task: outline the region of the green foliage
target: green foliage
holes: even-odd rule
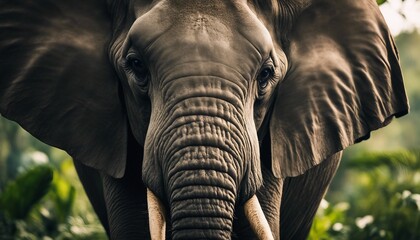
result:
[[[397,152],[379,153],[361,153],[353,159],[348,159],[349,163],[345,164],[346,172],[345,176],[346,180],[340,188],[327,196],[333,202],[339,202],[329,204],[330,206],[318,209],[317,217],[311,230],[310,239],[420,239],[420,151],[412,151],[402,150]],[[343,205],[342,201],[346,201],[348,208],[336,207]]]
[[[76,193],[76,188],[72,185],[65,179],[62,176],[58,171],[56,171],[51,194],[52,201],[54,204],[54,209],[59,222],[63,223],[71,215],[71,211],[75,201]],[[68,161],[61,164],[63,165],[68,164]]]
[[[364,170],[368,171],[377,169],[383,167],[388,169],[393,172],[398,170],[403,167],[403,168],[416,169],[420,168],[420,162],[418,161],[419,157],[417,152],[406,150],[401,150],[394,152],[362,152],[357,156],[350,160],[348,163],[344,163],[349,169]]]
[[[376,201],[376,203],[372,201],[370,205],[372,209],[369,211],[363,211],[372,213],[373,214],[360,217],[355,219],[355,223],[352,227],[353,231],[350,232],[349,239],[420,239],[420,216],[419,212],[420,202],[420,194],[414,194],[409,191],[405,190],[402,192],[381,194],[381,198],[390,195],[387,199],[381,199],[380,202]],[[355,212],[361,211],[358,206],[354,206]],[[383,209],[379,210],[380,205]]]
[[[354,180],[355,187],[350,198],[349,196],[352,211],[350,215],[353,218],[365,215],[371,215],[373,219],[372,223],[368,225],[366,229],[361,229],[357,232],[352,232],[351,238],[358,238],[366,236],[372,239],[420,239],[420,152],[416,151],[400,151],[389,153],[365,154],[349,163],[350,172],[348,176],[354,176],[358,178]],[[367,162],[362,162],[363,158]],[[359,216],[355,215],[359,212]]]
[[[72,161],[64,152],[41,143],[22,130],[18,125],[0,117],[0,224],[0,239],[107,239],[106,235],[91,207],[76,174]]]
[[[313,224],[310,232],[309,239],[326,240],[345,239],[346,235],[349,230],[348,226],[344,226],[346,214],[349,208],[349,204],[345,202],[340,202],[333,206],[324,199],[317,213],[317,217]]]
[[[16,180],[9,183],[1,194],[0,197],[0,210],[3,211],[6,217],[12,220],[25,219],[30,211],[34,206],[48,191],[53,178],[53,170],[48,166],[38,166],[19,176]]]
[[[89,205],[86,198],[77,197],[76,187],[68,181],[69,177],[77,181],[72,164],[72,160],[68,159],[60,163],[60,168],[54,170],[50,167],[44,166],[38,166],[24,173],[15,180],[10,182],[0,196],[0,200],[2,209],[6,214],[5,216],[0,216],[0,239],[38,239],[42,238],[65,239],[107,239],[102,227],[99,223]],[[36,180],[36,176],[41,179],[48,178],[48,186],[42,181]],[[80,208],[73,210],[77,202],[80,204]],[[32,192],[37,192],[36,197],[30,197]],[[40,202],[41,192],[44,197]],[[20,214],[9,214],[10,210],[12,213],[17,212]],[[24,200],[25,204],[20,203]],[[54,174],[54,180],[51,179]]]
[[[377,4],[380,5],[386,2],[388,0],[376,0]]]

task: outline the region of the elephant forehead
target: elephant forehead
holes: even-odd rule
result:
[[[259,66],[261,59],[261,54],[255,49],[253,45],[247,42],[233,41],[229,41],[228,39],[213,37],[208,33],[197,33],[193,32],[190,36],[182,36],[177,35],[176,31],[170,31],[159,39],[144,52],[148,60],[151,67],[157,67],[156,71],[161,73],[176,70],[178,74],[184,73],[184,75],[193,74],[199,75],[212,74],[216,74],[215,69],[220,71],[224,69],[245,75],[252,74],[255,70],[255,66]],[[229,74],[221,74],[226,77]],[[246,79],[250,79],[249,75]],[[183,71],[178,70],[183,69]]]
[[[272,45],[270,36],[267,30],[243,1],[225,1],[221,0],[213,1],[199,1],[195,0],[183,1],[174,1],[169,0],[160,2],[154,6],[151,10],[144,14],[140,14],[131,29],[129,35],[133,43],[142,49],[146,49],[164,35],[172,40],[175,40],[178,45],[201,45],[214,47],[216,46],[220,49],[229,48],[233,49],[238,45],[242,50],[245,44],[241,44],[241,40],[248,42],[259,52],[268,52]]]
[[[181,64],[191,62],[217,62],[234,67],[235,63],[241,66],[240,72],[253,73],[255,66],[268,56],[273,44],[270,36],[267,30],[245,3],[230,1],[186,1],[186,3],[177,1],[164,1],[157,4],[148,12],[139,17],[133,25],[130,31],[130,38],[135,47],[148,59],[150,66],[154,65],[163,68],[165,64],[173,65],[174,63]]]
[[[193,46],[202,48],[206,46],[210,47],[227,48],[225,49],[231,48],[231,45],[236,41],[234,34],[233,27],[226,24],[226,22],[216,17],[204,12],[197,12],[185,16],[172,26],[167,35],[167,37],[172,39],[178,46]]]

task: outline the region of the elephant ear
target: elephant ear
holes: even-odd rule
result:
[[[31,1],[9,1],[1,0],[0,5],[0,113],[5,117],[15,121],[36,137],[50,145],[66,150],[74,159],[86,165],[103,171],[114,177],[123,177],[126,162],[127,122],[118,92],[119,85],[107,56],[106,49],[111,33],[111,25],[107,10],[106,1],[55,1],[51,0]]]
[[[289,70],[283,81],[278,87],[270,121],[270,133],[272,157],[272,170],[276,177],[287,177],[299,175],[336,153],[357,142],[369,138],[370,132],[385,126],[389,123],[393,116],[399,117],[408,113],[408,103],[403,84],[397,49],[375,1],[367,0],[314,0],[298,17],[290,33]]]

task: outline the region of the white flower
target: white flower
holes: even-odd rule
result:
[[[404,190],[401,197],[403,198],[401,199],[406,199],[408,197],[412,194],[410,191],[406,190]]]
[[[367,225],[372,223],[374,220],[373,216],[369,215],[367,215],[361,218],[356,218],[356,224],[360,229],[364,229]]]
[[[350,207],[349,203],[345,202],[339,202],[341,203],[337,203],[334,208],[341,211],[345,211],[349,209]]]
[[[31,157],[33,162],[38,165],[43,164],[47,164],[49,162],[48,157],[45,153],[39,151],[35,151],[30,154],[30,158]]]
[[[344,226],[343,225],[342,223],[335,223],[332,227],[333,230],[338,232],[342,230]]]
[[[327,201],[324,199],[323,198],[320,204],[320,206],[323,210],[324,209],[328,208],[329,204],[328,201]]]
[[[418,210],[420,211],[420,194],[412,194],[411,197],[414,201],[415,200]]]

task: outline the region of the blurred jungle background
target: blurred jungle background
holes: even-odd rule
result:
[[[322,203],[310,233],[310,239],[420,239],[420,67],[420,12],[419,1],[377,1],[383,4],[381,8],[395,37],[401,58],[401,63],[411,107],[410,115],[393,121],[388,127],[372,134],[371,139],[346,150],[341,165],[330,189]],[[33,138],[16,124],[0,117],[0,239],[106,239],[106,235],[91,207],[75,172],[71,158],[64,152],[46,145]]]

